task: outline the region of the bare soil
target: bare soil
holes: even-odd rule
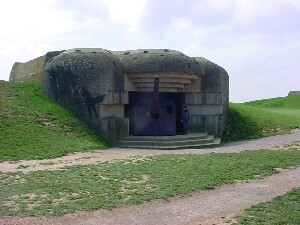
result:
[[[0,225],[22,224],[26,225],[37,224],[70,224],[74,225],[123,224],[150,224],[148,225],[157,224],[165,225],[172,224],[231,224],[235,222],[233,218],[240,213],[246,208],[258,203],[270,200],[291,190],[300,187],[300,167],[287,170],[280,170],[280,173],[257,181],[241,182],[231,185],[224,185],[214,190],[196,192],[190,195],[177,197],[161,200],[157,200],[142,204],[128,207],[121,207],[111,210],[98,210],[91,212],[81,212],[70,214],[60,217],[17,218],[11,217],[6,217],[0,218]],[[86,153],[79,153],[55,159],[47,160],[37,160],[23,161],[16,163],[6,162],[0,164],[0,172],[8,172],[21,171],[25,173],[38,170],[49,170],[61,169],[67,166],[83,164],[91,164],[124,159],[138,156],[143,157],[151,155],[164,154],[204,154],[212,152],[224,153],[229,152],[238,152],[244,150],[270,149],[277,150],[287,147],[300,149],[300,131],[292,134],[271,137],[254,140],[231,143],[222,147],[205,149],[175,150],[157,150],[125,149],[115,148],[104,151],[97,151]]]

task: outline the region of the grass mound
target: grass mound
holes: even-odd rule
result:
[[[294,95],[292,96],[282,97],[267,99],[260,100],[243,103],[246,105],[254,107],[263,108],[272,108],[291,109],[300,109],[300,95]]]
[[[244,103],[230,103],[229,120],[229,124],[224,133],[222,140],[226,142],[257,138],[288,133],[292,130],[300,127],[300,95],[292,96],[255,101]]]
[[[59,157],[77,151],[85,151],[93,149],[105,149],[109,145],[102,140],[93,132],[73,113],[65,109],[59,105],[53,102],[44,95],[42,90],[37,84],[29,83],[15,83],[0,81],[0,161],[28,159],[39,159]]]

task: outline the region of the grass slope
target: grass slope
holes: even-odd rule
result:
[[[203,189],[212,189],[223,184],[234,183],[238,180],[244,180],[257,179],[277,173],[276,168],[287,168],[300,165],[300,150],[288,147],[284,150],[273,151],[269,150],[247,151],[238,153],[195,155],[162,155],[144,158],[110,162],[94,165],[77,166],[58,171],[41,171],[24,174],[20,173],[10,173],[0,174],[0,216],[53,216],[78,211],[84,211],[105,208],[111,208],[123,205],[137,204],[155,199],[159,199]]]
[[[52,158],[61,156],[76,151],[85,151],[93,149],[104,149],[109,146],[94,133],[74,114],[48,99],[43,93],[42,89],[37,84],[29,83],[15,83],[0,81],[0,161],[14,160],[35,159]]]
[[[291,96],[264,100],[255,101],[244,103],[230,103],[229,120],[229,124],[225,131],[222,139],[226,142],[257,138],[288,133],[292,130],[300,127],[300,95]]]
[[[246,105],[254,107],[263,108],[270,108],[277,109],[275,108],[284,109],[296,109],[300,110],[300,95],[294,95],[292,96],[282,97],[267,99],[260,100],[243,103]]]

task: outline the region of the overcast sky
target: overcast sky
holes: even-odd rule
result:
[[[259,99],[286,96],[290,90],[300,90],[300,0],[25,0],[10,0],[0,2],[0,80],[8,80],[11,68],[14,62],[25,62],[42,55],[49,51],[83,47],[85,48],[94,47],[115,50],[121,50],[145,48],[166,48],[181,51],[190,56],[201,56],[218,64],[226,69],[230,78],[230,102],[241,102]]]

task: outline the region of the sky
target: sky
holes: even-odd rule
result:
[[[192,57],[203,57],[225,68],[229,75],[230,83],[230,102],[240,102],[285,96],[292,90],[300,90],[300,0],[25,0],[10,0],[0,2],[0,80],[9,80],[9,75],[14,62],[25,62],[42,55],[49,51],[62,50],[74,48],[102,48],[112,50],[125,50],[155,48],[171,49],[180,51]]]

